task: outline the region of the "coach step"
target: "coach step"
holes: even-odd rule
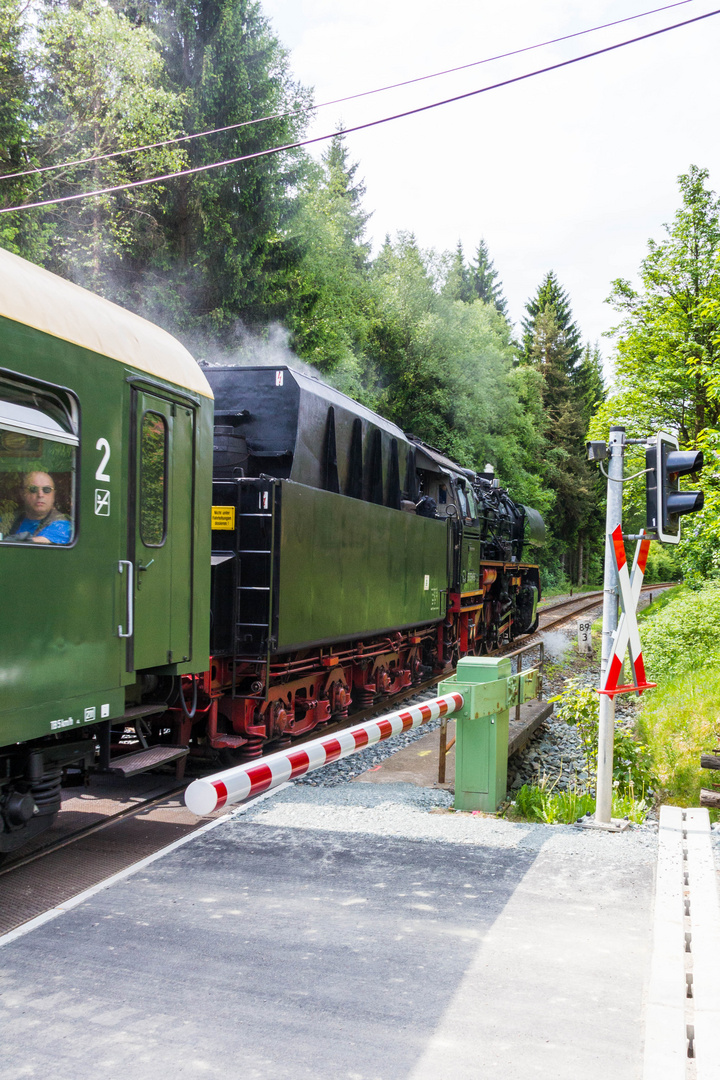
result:
[[[170,762],[185,758],[188,753],[188,747],[168,746],[155,746],[144,750],[111,759],[109,766],[109,771],[126,777],[130,777]]]

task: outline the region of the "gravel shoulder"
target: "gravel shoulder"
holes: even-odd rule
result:
[[[250,821],[270,827],[318,830],[336,833],[394,837],[424,842],[450,843],[465,846],[508,849],[537,853],[544,849],[562,858],[580,857],[618,865],[651,865],[656,857],[657,839],[654,829],[634,828],[621,835],[584,830],[574,826],[519,823],[479,812],[456,812],[452,810],[452,796],[449,792],[418,787],[407,783],[382,784],[357,783],[310,788],[294,784],[265,801],[252,805],[233,821],[239,828]]]

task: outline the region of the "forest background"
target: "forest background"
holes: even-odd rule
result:
[[[1,245],[158,323],[185,342],[199,359],[253,363],[306,362],[330,382],[465,465],[481,469],[489,462],[515,499],[540,509],[549,529],[542,561],[546,585],[598,582],[601,571],[604,481],[584,457],[587,431],[604,438],[610,424],[624,422],[633,437],[669,426],[687,446],[701,445],[712,458],[720,447],[718,427],[720,310],[718,203],[699,168],[680,178],[683,208],[641,267],[642,292],[615,281],[610,299],[619,312],[615,384],[607,397],[598,345],[586,342],[573,316],[570,298],[550,269],[527,302],[521,328],[510,326],[501,281],[481,236],[473,253],[422,251],[410,233],[389,237],[374,258],[366,239],[367,212],[359,170],[339,132],[317,162],[300,147],[207,171],[77,201],[0,214]],[[0,209],[60,198],[254,154],[301,141],[312,107],[312,93],[293,78],[287,53],[257,3],[245,0],[0,0]],[[656,580],[683,570],[688,576],[720,575],[720,492],[712,473],[705,473],[707,511],[693,519],[693,544],[682,544],[678,559],[658,549],[652,569]],[[642,490],[639,483],[629,492],[630,513],[642,524]]]

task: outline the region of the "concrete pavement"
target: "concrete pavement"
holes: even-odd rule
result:
[[[0,950],[4,1039],[0,1077],[53,1076],[53,1080],[182,1077],[338,1080],[453,1080],[464,1077],[631,1080],[642,1075],[643,993],[649,969],[654,837],[584,833],[569,828],[514,825],[479,815],[436,813],[415,805],[406,785],[351,784],[336,789],[287,789]]]

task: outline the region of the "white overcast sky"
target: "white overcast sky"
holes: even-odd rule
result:
[[[614,312],[605,302],[614,277],[635,278],[649,237],[660,239],[679,203],[677,176],[694,164],[709,168],[711,185],[720,189],[720,20],[718,16],[536,78],[347,137],[350,152],[367,187],[365,209],[374,212],[367,229],[376,251],[387,232],[413,231],[421,247],[452,250],[460,239],[469,258],[484,236],[504,287],[512,319],[518,322],[544,274],[552,268],[567,291],[584,337],[610,356],[613,345],[600,335],[614,323]],[[314,90],[316,103],[474,61],[658,7],[660,0],[427,0],[262,0],[262,7],[291,56],[293,74]],[[720,3],[693,0],[681,6],[571,41],[373,97],[320,110],[309,133],[320,134],[456,95],[714,10]]]

